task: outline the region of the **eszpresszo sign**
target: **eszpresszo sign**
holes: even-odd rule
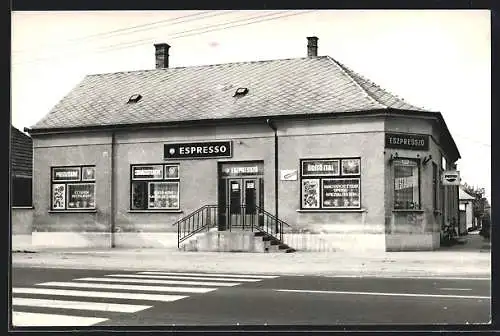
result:
[[[232,157],[232,141],[218,141],[214,142],[207,142],[185,143],[164,144],[164,159],[173,159],[196,158],[209,158],[228,157]]]
[[[385,136],[385,148],[409,149],[410,150],[429,150],[429,135],[408,134],[386,133]]]

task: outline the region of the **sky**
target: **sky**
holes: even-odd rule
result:
[[[491,201],[491,84],[490,12],[486,10],[274,10],[178,11],[23,11],[11,13],[11,123],[20,130],[33,125],[42,118],[87,75],[92,74],[151,69],[155,68],[154,43],[166,43],[170,45],[170,67],[176,67],[301,57],[306,57],[307,36],[318,36],[318,56],[328,55],[414,105],[441,112],[461,154],[457,166],[463,182],[485,189],[487,198]]]

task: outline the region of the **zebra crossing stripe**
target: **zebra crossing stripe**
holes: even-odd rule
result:
[[[122,304],[99,302],[70,301],[26,298],[14,297],[12,300],[12,305],[15,306],[43,307],[50,308],[71,309],[96,311],[113,312],[133,313],[147,309],[153,306],[141,305],[136,305]]]
[[[104,298],[125,299],[134,300],[153,301],[170,302],[186,298],[189,296],[173,295],[152,294],[138,293],[114,292],[86,291],[84,290],[70,290],[58,289],[40,288],[20,287],[18,288],[12,288],[12,294],[32,294],[53,295],[66,296],[89,297]]]
[[[157,279],[167,279],[190,280],[196,280],[219,281],[226,281],[249,282],[255,282],[262,281],[262,279],[253,279],[231,278],[213,278],[203,277],[181,276],[155,275],[147,275],[139,274],[135,275],[125,274],[110,274],[112,275],[106,275],[110,277],[133,278]]]
[[[88,277],[86,278],[73,279],[76,281],[106,282],[120,282],[152,284],[164,284],[187,285],[215,286],[228,287],[233,286],[240,285],[240,283],[215,282],[189,281],[169,280],[144,279],[122,278],[100,278]]]
[[[88,326],[108,320],[107,318],[86,317],[65,315],[55,314],[35,313],[21,312],[17,311],[13,311],[12,316],[12,324],[19,327],[22,326]]]
[[[138,272],[138,274],[147,274],[170,275],[175,275],[198,276],[221,277],[251,278],[264,279],[270,279],[279,277],[280,276],[264,275],[258,275],[236,274],[231,274],[209,273],[178,273],[172,272],[150,271],[144,271],[142,272]]]
[[[166,292],[196,293],[205,293],[210,292],[216,290],[216,288],[190,287],[179,287],[157,286],[126,285],[116,284],[106,284],[90,283],[68,282],[46,282],[37,284],[37,286],[69,287],[86,288],[99,288],[110,289],[133,290],[153,291]]]

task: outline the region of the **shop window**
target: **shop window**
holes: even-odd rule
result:
[[[300,201],[301,209],[360,209],[360,158],[339,158],[337,159],[305,159],[301,160],[301,186]]]
[[[14,177],[12,180],[12,207],[32,207],[32,179],[27,177]]]
[[[166,165],[160,164],[154,164],[150,165],[131,165],[131,202],[130,206],[131,210],[180,210],[179,187],[180,181],[178,164],[170,164]]]
[[[91,210],[96,208],[95,191],[95,166],[70,166],[66,167],[52,167],[51,172],[51,209],[63,211],[66,210]]]
[[[419,186],[420,182],[419,169],[418,161],[410,159],[398,159],[394,161],[394,209],[420,209],[420,190]]]

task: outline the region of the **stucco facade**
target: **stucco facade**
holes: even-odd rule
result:
[[[218,162],[263,161],[263,207],[273,214],[275,210],[274,161],[274,132],[264,123],[247,123],[242,124],[150,129],[110,132],[65,134],[35,137],[34,142],[34,203],[35,207],[33,241],[34,246],[156,247],[154,246],[177,248],[177,228],[172,224],[204,205],[218,203]],[[433,121],[377,116],[363,117],[325,118],[276,121],[279,155],[278,170],[296,170],[299,176],[295,181],[278,180],[278,216],[292,227],[286,231],[292,244],[301,245],[302,250],[395,250],[434,249],[439,247],[441,213],[433,208],[432,168],[431,161],[440,162],[443,151],[434,132]],[[214,159],[182,159],[178,161],[180,169],[180,210],[170,211],[131,210],[131,165],[164,163],[163,144],[174,142],[229,140],[234,144],[232,158]],[[328,158],[360,157],[360,209],[333,210],[300,210],[300,159]],[[96,165],[96,210],[69,212],[51,212],[50,198],[52,166],[73,166]],[[392,202],[393,184],[391,155],[397,152],[399,157],[424,158],[431,154],[433,159],[426,164],[420,164],[420,181],[421,209],[415,210],[394,211]],[[384,148],[384,134],[390,132],[427,134],[431,140],[428,152]]]
[[[36,246],[164,247],[177,249],[184,231],[191,237],[201,227],[209,233],[201,244],[210,250],[209,239],[224,236],[242,243],[226,242],[218,245],[244,250],[253,246],[244,235],[226,233],[236,223],[243,226],[246,220],[254,220],[262,228],[271,221],[275,227],[261,232],[287,250],[326,251],[355,250],[394,251],[438,248],[441,225],[458,217],[458,193],[455,187],[444,187],[440,182],[443,171],[453,168],[460,155],[441,114],[412,105],[385,90],[331,57],[317,55],[317,37],[308,37],[307,57],[301,58],[245,62],[189,67],[169,68],[169,44],[155,44],[156,69],[92,75],[88,75],[41,120],[28,131],[34,139],[34,206],[32,242]],[[195,238],[187,245],[197,245]]]

